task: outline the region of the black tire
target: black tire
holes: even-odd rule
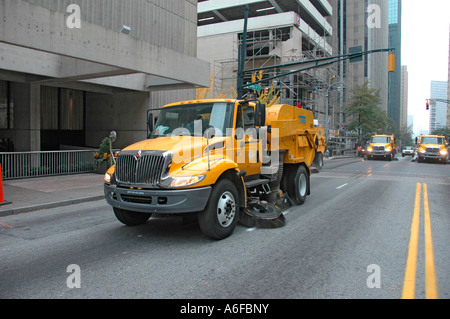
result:
[[[150,219],[151,215],[151,214],[142,213],[134,212],[129,211],[117,208],[113,208],[116,217],[119,221],[128,226],[136,226],[144,224]]]
[[[204,211],[198,213],[199,224],[202,231],[205,235],[213,239],[220,240],[227,238],[232,234],[239,220],[239,212],[240,208],[239,201],[239,195],[236,187],[234,183],[227,179],[222,179],[217,182],[213,189],[206,207]]]
[[[287,192],[290,198],[294,201],[296,205],[302,205],[306,200],[308,193],[309,181],[309,177],[306,168],[301,165],[299,166],[290,166],[286,172],[283,185],[283,190]]]
[[[323,166],[323,154],[319,152],[316,155],[315,161],[316,167],[319,171],[322,170]]]

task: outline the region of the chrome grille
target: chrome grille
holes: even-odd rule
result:
[[[138,151],[134,152],[123,152],[118,156],[116,164],[116,177],[119,183],[132,184],[138,184],[157,185],[160,183],[163,172],[169,163],[166,163],[166,157],[164,152],[156,151],[141,152],[138,156]]]
[[[385,151],[385,147],[383,146],[374,146],[373,149],[375,151]]]
[[[426,147],[426,152],[429,153],[439,153],[440,151],[440,149],[435,147]]]

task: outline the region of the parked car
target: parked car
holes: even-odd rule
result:
[[[410,156],[414,157],[415,153],[415,151],[413,147],[411,146],[405,146],[402,151],[402,157],[409,156]]]

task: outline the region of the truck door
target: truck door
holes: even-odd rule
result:
[[[260,158],[259,149],[260,151],[260,143],[255,125],[255,110],[253,106],[244,104],[238,106],[236,125],[236,145],[235,143],[236,156],[235,160],[240,170],[246,170],[248,176],[256,175],[260,174],[262,164]]]

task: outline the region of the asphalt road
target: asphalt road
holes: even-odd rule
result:
[[[322,171],[312,177],[312,194],[303,206],[290,208],[285,214],[287,222],[282,229],[258,229],[239,226],[231,237],[222,241],[213,241],[203,236],[196,223],[184,223],[178,218],[153,218],[145,225],[131,228],[123,226],[115,218],[110,207],[101,201],[0,218],[0,298],[54,298],[58,299],[93,298],[231,299],[309,299],[313,298],[350,299],[401,299],[405,281],[406,268],[417,266],[412,289],[416,299],[424,299],[427,291],[436,290],[440,299],[450,299],[450,199],[450,166],[430,163],[413,163],[410,158],[400,158],[391,162],[353,159],[329,160]],[[425,192],[427,197],[432,234],[432,254],[437,288],[425,281],[425,274],[431,272],[425,266],[425,259],[431,255],[425,232]],[[412,222],[416,206],[420,208],[419,227],[417,231],[417,258],[411,258],[410,242],[413,231]],[[417,205],[415,200],[417,191],[422,201]]]

